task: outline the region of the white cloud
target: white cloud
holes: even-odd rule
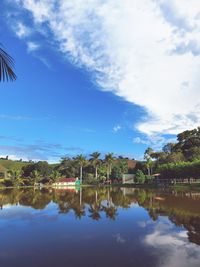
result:
[[[183,230],[177,231],[178,232],[173,231],[172,225],[168,224],[168,225],[159,222],[153,230],[152,233],[147,234],[144,240],[145,245],[153,247],[160,255],[158,267],[186,267],[190,266],[191,267],[195,267],[199,266],[200,258],[200,250],[199,246],[195,244],[188,241],[187,231]]]
[[[115,132],[115,133],[121,130],[123,128],[119,125],[117,125],[113,127],[113,132]]]
[[[0,150],[2,154],[0,156],[4,158],[8,155],[10,159],[14,160],[21,159],[28,161],[29,160],[37,161],[41,160],[45,160],[51,162],[57,162],[61,159],[60,158],[67,154],[69,157],[74,156],[74,155],[79,153],[79,154],[84,152],[83,148],[72,146],[64,146],[60,144],[42,142],[44,141],[40,140],[39,140],[32,144],[25,144],[21,142],[15,138],[10,137],[14,140],[12,141],[17,141],[16,144],[2,145],[0,145]],[[4,135],[2,137],[5,139]]]
[[[137,137],[133,139],[133,143],[137,144],[141,144],[146,145],[156,150],[161,150],[165,144],[170,143],[174,143],[176,142],[176,138],[165,138],[164,136],[158,135],[147,135],[147,136],[143,138],[139,137]]]
[[[39,49],[40,45],[34,42],[30,41],[28,42],[27,43],[27,48],[28,52],[31,52]]]
[[[114,235],[114,238],[116,238],[116,242],[120,244],[124,244],[126,242],[125,238],[122,237],[120,233],[116,233],[118,234]]]
[[[175,134],[183,130],[197,127],[200,123],[200,92],[199,88],[200,80],[200,9],[199,0],[118,0],[78,0],[74,1],[68,0],[14,0],[22,7],[31,12],[36,24],[42,27],[49,27],[60,50],[76,65],[85,67],[92,72],[98,85],[105,91],[110,91],[128,101],[144,108],[147,113],[146,118],[136,126],[139,131],[148,134],[166,133]]]
[[[16,35],[20,38],[26,37],[30,35],[31,32],[30,29],[21,22],[18,22],[15,28]]]
[[[3,154],[1,156],[0,154],[0,158],[6,158],[8,156],[8,159],[11,160],[19,160],[22,158],[20,157],[15,155],[11,155],[7,156],[9,155]],[[23,157],[23,160],[26,160],[24,161],[29,160],[25,157]]]

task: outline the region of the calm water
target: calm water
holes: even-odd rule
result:
[[[109,266],[154,267],[200,267],[200,193],[186,192],[182,193],[162,191],[140,190],[117,188],[85,188],[81,190],[35,190],[31,189],[21,190],[0,190],[0,267],[56,267],[105,267]]]

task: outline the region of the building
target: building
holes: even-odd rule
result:
[[[53,182],[53,186],[58,188],[68,186],[73,186],[80,185],[80,180],[77,178],[60,178],[59,180],[54,183]]]
[[[125,184],[129,184],[134,183],[134,176],[136,175],[132,174],[123,174],[122,179],[122,183]]]

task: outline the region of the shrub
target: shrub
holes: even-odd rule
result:
[[[159,165],[158,169],[157,169],[159,173],[160,173],[162,178],[172,179],[173,178],[196,178],[196,179],[200,178],[200,160],[198,160],[191,162],[187,162],[171,163]]]
[[[136,174],[135,175],[134,180],[135,182],[140,184],[144,184],[145,180],[145,175],[141,170],[137,170]]]

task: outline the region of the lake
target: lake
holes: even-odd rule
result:
[[[5,189],[0,191],[0,267],[7,267],[80,267],[108,267],[112,266],[143,267],[200,267],[200,193],[194,192],[178,192],[169,189],[149,190],[126,188],[92,187],[94,188],[68,188],[60,190],[46,189],[39,190],[29,189]]]

